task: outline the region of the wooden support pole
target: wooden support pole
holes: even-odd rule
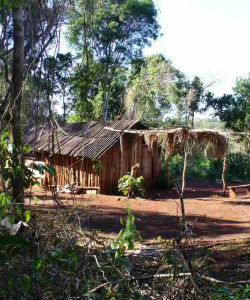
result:
[[[187,166],[187,161],[188,155],[187,151],[185,151],[184,160],[183,172],[182,177],[182,194],[184,193],[186,182]]]
[[[169,156],[167,156],[166,159],[166,174],[167,188],[168,192],[170,189],[170,179],[169,164]]]
[[[222,179],[223,183],[223,194],[225,197],[227,185],[226,178],[226,174],[228,163],[228,158],[227,153],[224,158],[223,165]]]
[[[120,150],[121,154],[120,163],[121,164],[120,167],[120,176],[121,178],[124,174],[124,168],[125,170],[124,161],[124,146],[123,135],[124,134],[120,133]]]

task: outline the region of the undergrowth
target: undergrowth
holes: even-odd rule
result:
[[[157,254],[152,254],[146,250],[138,250],[135,241],[139,238],[139,234],[136,230],[133,215],[129,212],[124,224],[124,228],[112,245],[110,240],[101,238],[96,232],[84,231],[85,223],[89,215],[89,211],[85,211],[83,207],[64,210],[53,210],[49,212],[33,211],[28,227],[15,236],[11,236],[6,233],[0,235],[0,299],[9,299],[220,299],[228,291],[228,295],[240,295],[241,291],[234,286],[224,290],[225,286],[220,284],[215,285],[203,278],[209,274],[211,263],[211,251],[204,250],[195,246],[192,241],[192,234],[189,228],[186,228],[180,243],[175,240],[167,241],[160,250],[155,248]],[[245,286],[243,296],[249,292]],[[240,298],[227,298],[231,299],[242,299]],[[137,251],[130,251],[137,248]]]

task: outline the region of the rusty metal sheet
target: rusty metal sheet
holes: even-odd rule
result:
[[[134,127],[143,129],[145,128],[139,121],[133,120],[120,120],[111,122],[97,121],[91,121],[80,123],[74,123],[62,125],[52,128],[52,126],[45,125],[26,129],[24,135],[24,143],[30,146],[34,151],[41,152],[49,152],[52,156],[52,141],[54,136],[54,153],[56,154],[67,155],[77,157],[99,158],[117,142],[118,142],[120,136],[118,132],[113,132],[109,130],[105,129],[105,127],[110,127],[114,129],[124,130],[131,129]]]

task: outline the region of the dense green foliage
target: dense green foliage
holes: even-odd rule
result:
[[[6,132],[1,136],[0,141],[0,156],[1,168],[0,173],[2,181],[2,185],[6,185],[3,183],[7,182],[10,186],[14,176],[14,174],[21,174],[22,177],[24,181],[24,185],[26,189],[30,187],[30,185],[34,185],[37,183],[30,168],[24,165],[22,167],[21,165],[15,166],[13,165],[12,160],[13,153],[16,152],[20,157],[20,158],[26,155],[29,155],[31,150],[28,146],[25,146],[19,149],[16,149],[12,142],[11,143],[9,132]],[[18,199],[16,199],[17,201],[18,203]]]
[[[147,0],[99,1],[93,0],[89,2],[79,0],[70,14],[69,41],[75,47],[81,62],[77,67],[74,79],[74,89],[76,97],[76,104],[77,111],[83,119],[89,118],[90,113],[92,118],[97,119],[102,117],[105,119],[116,116],[119,111],[121,98],[124,91],[124,83],[125,79],[124,74],[128,65],[132,59],[142,56],[142,49],[146,46],[150,45],[152,39],[156,39],[159,34],[159,26],[156,19],[157,13],[156,9],[152,0]]]
[[[215,159],[207,157],[197,151],[193,155],[188,158],[187,177],[188,180],[211,180],[221,182],[222,178],[223,163],[223,159]],[[229,153],[228,158],[228,166],[226,174],[226,178],[228,182],[239,180],[248,182],[248,178],[250,178],[250,158],[249,154],[236,152],[237,153]],[[163,165],[162,173],[157,182],[157,188],[161,189],[166,190],[170,189],[175,186],[175,180],[182,177],[183,166],[184,162],[184,158],[179,154],[176,155],[169,158],[169,167],[170,181],[168,186],[166,178],[167,178],[167,172],[165,166]]]
[[[144,178],[141,176],[137,178],[132,177],[134,176],[128,175],[124,175],[118,182],[118,190],[123,193],[123,195],[130,197],[128,198],[134,197],[137,195],[144,195],[145,193],[145,189],[143,184]]]
[[[130,73],[128,89],[125,101],[125,106],[127,117],[134,119],[141,119],[148,124],[155,125],[161,120],[164,120],[164,116],[168,113],[171,107],[179,79],[182,75],[179,71],[174,68],[170,61],[168,61],[161,55],[154,55],[150,57],[136,60],[132,63],[132,68]]]
[[[242,300],[249,299],[250,295],[250,286],[248,285],[245,286],[241,285],[237,286],[239,287],[234,288],[222,287],[218,287],[214,293],[214,300]]]
[[[215,110],[215,114],[221,121],[225,122],[225,126],[235,131],[250,131],[250,74],[247,78],[239,78],[236,82],[234,89],[234,93],[229,95],[225,95],[221,97],[217,98],[211,98],[207,99],[207,107],[211,107]]]
[[[221,180],[221,177],[223,165],[223,160],[221,159],[218,160],[204,157],[197,151],[189,160],[187,174],[187,179],[206,179]],[[228,162],[227,177],[228,181],[237,179],[246,180],[250,177],[250,159],[249,155],[245,154],[237,153],[230,153],[228,156]],[[180,155],[176,155],[170,158],[170,173],[173,178],[177,178],[181,176],[182,171],[183,167],[183,157]]]
[[[211,93],[207,92],[203,83],[199,77],[196,77],[192,80],[188,80],[182,72],[175,68],[170,60],[168,60],[161,54],[140,59],[134,60],[129,75],[128,85],[124,103],[127,118],[141,119],[145,124],[156,127],[161,126],[167,126],[172,124],[185,125],[190,125],[193,129],[195,113],[200,112],[202,104],[212,97]]]

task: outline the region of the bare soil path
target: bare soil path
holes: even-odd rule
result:
[[[159,191],[151,195],[145,199],[140,198],[134,199],[128,199],[124,197],[101,195],[77,195],[74,199],[74,203],[82,206],[86,209],[90,210],[90,215],[84,224],[85,228],[95,229],[104,234],[112,234],[117,233],[121,229],[120,218],[126,216],[126,207],[129,203],[135,216],[137,227],[144,239],[150,241],[158,238],[167,239],[174,237],[178,232],[178,228],[180,212],[179,202],[176,191],[173,190],[168,193]],[[185,202],[187,219],[196,237],[205,242],[211,242],[233,240],[250,239],[250,199],[245,196],[240,196],[236,199],[232,200],[227,197],[222,197],[222,188],[220,184],[213,182],[188,182],[185,194]],[[48,209],[53,207],[53,203],[51,194],[39,193],[35,193],[41,200],[34,205],[39,207],[44,206]],[[65,205],[73,205],[73,198],[69,195],[59,195]]]

